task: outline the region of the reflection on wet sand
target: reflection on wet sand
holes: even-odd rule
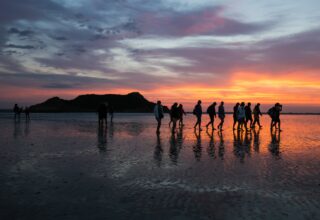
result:
[[[14,124],[13,136],[15,139],[21,136],[27,137],[30,133],[30,120],[26,120],[24,123],[20,120],[16,120],[15,119]],[[22,127],[23,125],[21,124],[24,124],[24,129],[22,132],[23,127]]]
[[[219,145],[219,149],[218,154],[220,159],[223,160],[224,158],[225,151],[224,138],[223,133],[222,131],[218,131],[218,136],[220,141]]]
[[[273,130],[270,131],[271,137],[271,141],[269,145],[269,152],[277,159],[281,159],[280,144],[280,136],[281,132],[279,130],[275,130],[271,131]]]
[[[259,153],[260,149],[260,132],[261,128],[257,129],[258,130],[254,129],[253,128],[254,138],[253,142],[254,144],[254,151],[258,153]]]
[[[155,161],[157,166],[160,167],[161,167],[162,158],[163,152],[161,141],[160,133],[157,133],[156,138],[157,136],[156,145],[154,151],[153,157]]]
[[[243,163],[246,156],[246,155],[250,157],[251,155],[252,136],[251,130],[246,132],[241,130],[236,130],[238,131],[233,131],[234,142],[233,146],[234,146],[233,152],[236,157],[239,158],[241,163]]]
[[[196,138],[195,143],[193,146],[194,158],[195,156],[196,161],[200,161],[202,152],[201,139],[201,131],[200,131],[197,129],[195,129],[194,132]]]
[[[216,158],[215,153],[215,148],[214,137],[214,133],[213,131],[209,132],[208,129],[206,132],[209,138],[209,142],[207,150],[207,152],[210,157],[210,158],[214,159]]]
[[[105,152],[107,148],[107,126],[101,125],[99,125],[98,128],[97,137],[98,141],[97,146],[100,151],[101,152]]]

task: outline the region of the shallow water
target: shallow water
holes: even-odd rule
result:
[[[88,113],[78,114],[33,114],[29,123],[22,119],[18,122],[12,121],[12,115],[1,113],[0,118],[1,127],[0,138],[0,180],[1,184],[0,193],[0,219],[320,219],[320,116],[304,116],[286,115],[282,116],[282,133],[269,131],[269,116],[262,116],[263,129],[244,133],[233,133],[231,121],[232,116],[228,114],[223,132],[206,132],[194,133],[192,126],[196,119],[191,115],[186,116],[184,129],[178,129],[176,135],[172,136],[168,126],[168,115],[164,120],[159,137],[155,132],[156,122],[151,114],[115,114],[114,124],[108,123],[108,128],[99,129],[96,122],[96,115]],[[207,123],[207,116],[203,117],[203,124]]]

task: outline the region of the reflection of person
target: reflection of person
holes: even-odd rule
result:
[[[214,119],[216,116],[216,112],[215,105],[216,107],[216,102],[214,102],[207,108],[207,112],[210,118],[210,120],[208,124],[206,126],[207,130],[208,128],[208,127],[211,123],[212,130],[215,130],[214,125]]]
[[[253,112],[254,116],[254,120],[252,124],[252,128],[255,128],[255,124],[257,123],[259,127],[259,128],[263,128],[262,127],[260,123],[260,116],[262,116],[262,114],[260,110],[260,103],[257,103],[257,104],[254,108]]]
[[[159,133],[158,132],[157,135],[157,140],[154,153],[154,158],[159,168],[161,165],[163,151],[160,137]]]
[[[196,160],[199,161],[200,161],[202,152],[201,139],[201,133],[199,130],[198,133],[195,129],[194,133],[196,138],[196,142],[194,146],[193,147],[194,155]]]
[[[105,152],[106,151],[107,143],[107,130],[105,129],[108,129],[101,124],[99,124],[98,128],[97,139],[98,137],[98,142],[97,146],[101,152]]]
[[[273,130],[270,131],[271,137],[271,141],[269,145],[269,150],[273,156],[280,157],[280,133],[279,129],[278,131],[271,131]]]
[[[157,101],[157,103],[154,108],[154,114],[157,121],[157,128],[156,132],[159,133],[160,133],[161,121],[163,119],[164,115],[163,108],[161,104],[161,101]]]
[[[175,135],[176,134],[172,133],[170,139],[170,150],[169,154],[171,161],[175,164],[177,164],[178,156],[177,140]]]
[[[223,161],[224,157],[224,141],[223,134],[220,130],[218,133],[218,134],[220,141],[219,147],[219,151],[218,154],[219,156]]]
[[[111,124],[113,122],[114,114],[114,109],[112,105],[109,106],[109,112]]]
[[[206,132],[209,138],[209,143],[207,151],[210,157],[214,159],[215,157],[215,150],[214,135],[212,130],[210,134],[208,131],[208,129]]]
[[[218,126],[217,127],[221,132],[222,130],[222,128],[224,123],[225,115],[224,102],[222,101],[219,106],[218,109],[218,116],[220,120],[220,122]]]
[[[30,108],[29,107],[25,107],[24,114],[25,112],[25,118],[26,120],[30,120]]]
[[[253,130],[254,134],[254,150],[257,152],[259,152],[260,146],[260,129],[256,130]]]
[[[194,108],[193,113],[197,118],[197,120],[194,126],[194,128],[195,130],[198,125],[199,127],[199,131],[203,130],[201,128],[201,121],[202,113],[201,100],[199,100],[197,104]]]

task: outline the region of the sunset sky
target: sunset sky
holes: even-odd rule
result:
[[[0,2],[0,108],[10,108],[16,103],[27,105],[38,103],[54,96],[70,99],[82,94],[92,93],[101,94],[113,93],[120,94],[138,91],[151,101],[162,100],[164,104],[171,105],[173,101],[183,102],[189,111],[198,99],[202,99],[205,103],[223,100],[229,104],[239,101],[261,102],[266,105],[276,102],[280,102],[288,106],[287,111],[320,112],[320,0],[294,1],[290,0],[214,0],[63,0],[5,0]]]

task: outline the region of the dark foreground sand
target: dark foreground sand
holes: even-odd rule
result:
[[[226,129],[222,133],[202,131],[200,135],[194,134],[191,123],[195,120],[191,115],[187,117],[186,126],[174,136],[170,135],[166,120],[159,138],[155,133],[153,116],[116,116],[115,123],[107,129],[98,129],[94,115],[87,116],[79,115],[67,116],[63,115],[47,116],[42,115],[28,123],[23,120],[16,123],[7,117],[0,117],[1,128],[0,137],[0,219],[140,219],[274,219],[320,219],[320,116],[283,116],[283,132],[271,134],[268,128],[247,134],[233,134],[229,117],[226,123]],[[264,115],[263,125],[269,124],[269,119]]]

